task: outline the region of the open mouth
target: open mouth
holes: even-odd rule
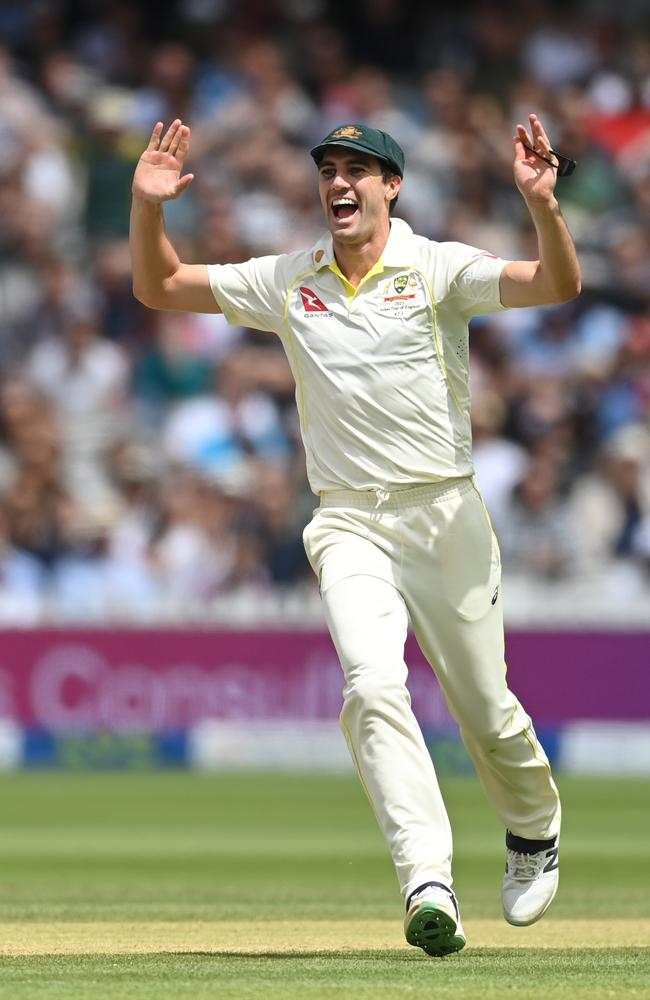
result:
[[[333,214],[337,220],[341,221],[352,218],[358,210],[358,204],[353,199],[341,197],[333,200],[331,205]]]

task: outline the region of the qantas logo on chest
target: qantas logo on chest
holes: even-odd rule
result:
[[[304,308],[306,313],[330,313],[330,310],[312,290],[305,286],[300,286],[299,290]]]

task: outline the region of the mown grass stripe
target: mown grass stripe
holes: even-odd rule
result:
[[[151,954],[165,952],[191,952],[258,954],[267,953],[361,952],[371,950],[408,950],[398,920],[287,920],[243,921],[233,921],[33,922],[0,923],[0,955],[6,957],[49,955]],[[549,920],[529,928],[512,928],[500,920],[465,920],[469,949],[586,949],[650,947],[650,920]]]

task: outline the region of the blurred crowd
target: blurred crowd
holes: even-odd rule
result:
[[[429,3],[404,0],[183,0],[158,5],[111,0],[5,0],[0,9],[0,617],[4,624],[46,622],[252,621],[275,616],[311,620],[319,601],[300,538],[316,501],[306,483],[290,373],[276,337],[227,326],[221,316],[155,313],[132,297],[127,230],[132,172],[154,123],[180,117],[192,126],[191,187],[166,210],[167,228],[184,261],[225,262],[312,246],[323,229],[309,148],[338,123],[361,120],[392,133],[406,150],[407,169],[398,212],[416,231],[436,240],[459,240],[509,258],[536,257],[534,231],[512,180],[512,126],[535,110],[556,146],[579,162],[574,176],[559,181],[558,193],[582,260],[584,294],[561,307],[510,311],[473,321],[470,338],[476,471],[503,548],[507,606],[518,619],[650,615],[650,27],[645,0],[606,0]]]

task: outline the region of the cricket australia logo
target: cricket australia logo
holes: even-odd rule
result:
[[[415,299],[418,292],[421,288],[421,280],[416,272],[406,272],[398,275],[391,279],[382,283],[380,288],[384,302],[396,301],[400,300],[405,301]]]
[[[422,306],[424,302],[424,288],[421,276],[417,272],[409,271],[397,275],[380,283],[379,292],[382,300],[380,310],[384,314],[396,315]]]

